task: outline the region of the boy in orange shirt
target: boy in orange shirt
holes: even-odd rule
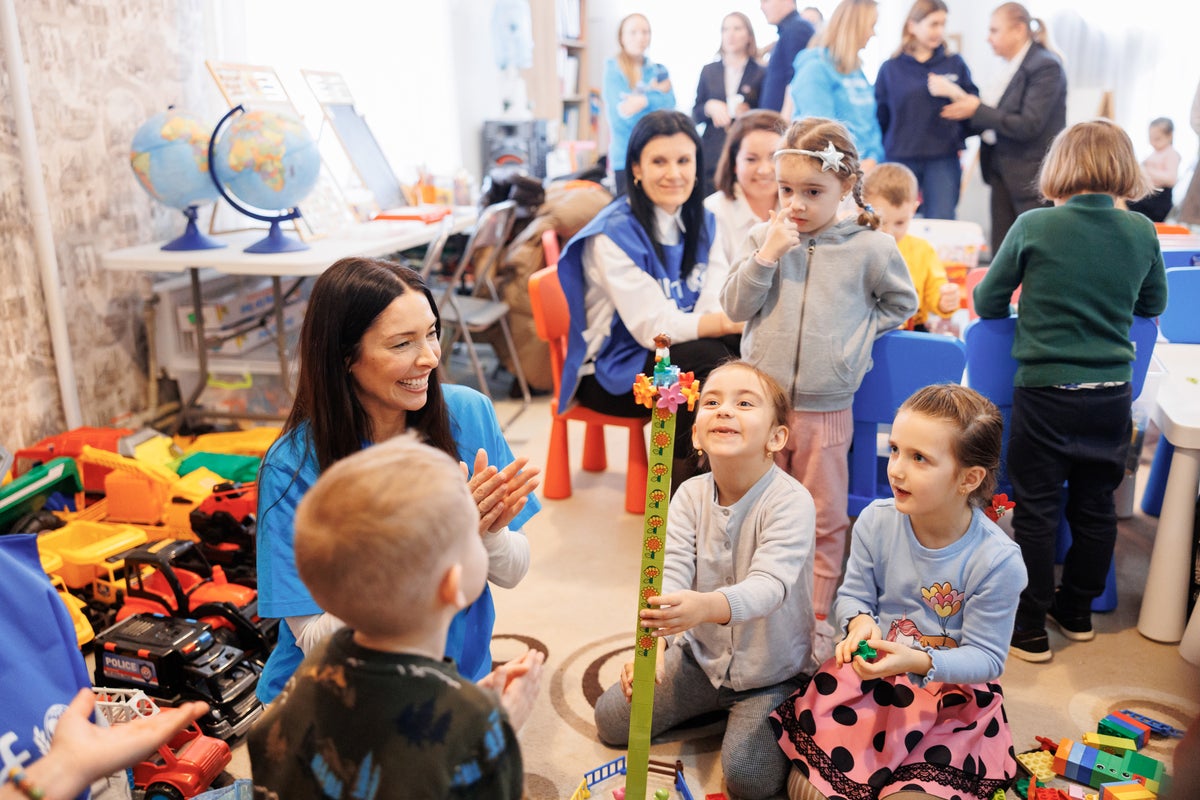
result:
[[[871,206],[882,222],[879,229],[896,239],[898,248],[907,266],[919,299],[919,310],[906,324],[908,330],[928,331],[927,321],[931,313],[947,319],[959,308],[959,294],[957,285],[949,282],[943,265],[932,246],[927,240],[908,234],[908,230],[920,202],[917,178],[909,168],[897,163],[881,163],[869,172],[864,179],[862,193],[865,202]]]

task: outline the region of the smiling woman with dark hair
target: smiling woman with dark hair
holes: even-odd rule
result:
[[[524,469],[526,458],[515,459],[500,430],[491,402],[467,386],[441,385],[438,378],[440,319],[430,292],[415,270],[381,259],[347,258],[335,263],[315,281],[300,334],[300,366],[295,402],[281,434],[264,458],[259,474],[258,555],[259,613],[282,620],[278,642],[265,667],[256,692],[267,703],[280,692],[310,647],[343,624],[317,604],[297,573],[293,544],[295,511],[301,499],[323,471],[346,456],[410,430],[431,445],[470,467],[469,485],[480,512],[480,535],[489,556],[488,580],[506,588],[517,585],[529,567],[529,545],[519,528],[541,507],[530,494],[537,486],[538,469]],[[445,650],[468,680],[478,680],[490,672],[490,642],[495,615],[490,589],[485,586],[482,596],[453,618]]]
[[[714,245],[715,227],[712,215],[704,209],[699,180],[703,158],[694,124],[688,116],[676,111],[655,111],[642,118],[632,130],[626,160],[627,195],[613,201],[568,243],[559,262],[558,274],[570,308],[571,327],[559,401],[562,410],[574,401],[603,413],[625,417],[645,416],[650,412],[633,402],[630,392],[636,375],[653,371],[656,335],[665,334],[672,340],[672,362],[702,379],[718,362],[739,355],[741,325],[733,323],[720,308],[719,293],[729,266],[720,247]],[[681,481],[695,469],[689,435],[681,435],[676,441],[676,474]],[[681,407],[677,430],[690,431],[692,417]]]

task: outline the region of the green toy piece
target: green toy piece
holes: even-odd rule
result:
[[[876,658],[878,654],[874,648],[870,647],[867,640],[860,640],[853,655],[861,656],[866,660],[870,660]]]
[[[661,788],[656,790],[654,796],[655,800],[668,800],[670,792],[665,788]]]

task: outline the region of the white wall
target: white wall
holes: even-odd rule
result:
[[[315,121],[320,118],[297,71],[302,67],[341,71],[402,180],[411,179],[414,165],[424,163],[436,173],[450,173],[465,164],[476,180],[480,177],[480,124],[500,114],[500,76],[493,63],[489,24],[493,3],[489,0],[439,0],[382,4],[358,0],[254,0],[246,3],[245,49],[249,62],[275,65],[297,104]],[[1045,18],[1066,57],[1070,85],[1069,122],[1094,116],[1103,89],[1115,89],[1117,121],[1129,130],[1141,155],[1148,153],[1145,130],[1150,118],[1171,116],[1176,122],[1176,145],[1188,166],[1195,160],[1198,140],[1187,124],[1192,96],[1200,77],[1200,61],[1195,57],[1194,32],[1200,29],[1200,5],[1172,0],[1145,0],[1132,15],[1126,0],[1096,0],[1088,4],[1085,20],[1075,9],[1074,0],[1036,0],[1027,4],[1033,14]],[[714,58],[722,19],[727,12],[739,9],[751,19],[760,45],[776,37],[755,0],[589,0],[588,35],[591,86],[601,85],[603,61],[616,52],[616,26],[623,15],[637,11],[648,15],[653,33],[649,55],[669,67],[680,111],[690,112],[701,66]],[[960,34],[963,54],[981,86],[993,76],[1000,64],[985,42],[992,3],[950,0],[949,34]],[[877,35],[862,55],[869,79],[897,45],[909,0],[881,0]],[[984,218],[981,196],[964,198],[963,216]],[[813,2],[829,16],[837,2],[831,0]]]

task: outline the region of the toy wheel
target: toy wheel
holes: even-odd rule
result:
[[[144,800],[184,800],[184,794],[170,784],[162,783],[153,783],[148,786],[144,794]]]

